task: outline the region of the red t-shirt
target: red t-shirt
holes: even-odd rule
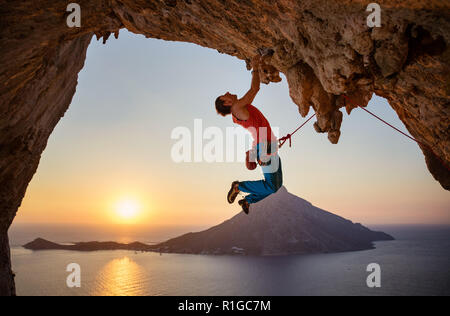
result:
[[[277,140],[271,129],[270,125],[268,121],[264,116],[257,108],[252,105],[248,105],[247,107],[249,114],[249,120],[244,121],[237,119],[233,114],[233,122],[239,125],[250,131],[254,141],[252,146],[256,146],[258,143],[267,142],[277,142]]]

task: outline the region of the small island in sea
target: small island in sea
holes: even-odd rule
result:
[[[373,231],[368,228],[316,207],[310,203],[290,193],[283,187],[275,194],[263,201],[252,206],[250,215],[241,213],[219,225],[204,231],[195,233],[189,233],[156,245],[150,245],[138,242],[127,244],[112,242],[80,242],[68,245],[59,244],[39,238],[25,245],[24,248],[32,250],[62,250],[85,251],[122,250],[167,253],[215,255],[237,254],[242,255],[271,256],[358,251],[362,250],[373,249],[375,241],[387,241],[395,239],[386,233]]]

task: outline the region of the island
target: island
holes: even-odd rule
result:
[[[213,255],[239,255],[272,256],[321,253],[346,252],[373,249],[375,241],[390,241],[395,239],[386,233],[373,231],[359,223],[355,223],[314,206],[305,200],[290,193],[283,187],[276,193],[263,201],[252,206],[249,216],[242,212],[221,224],[201,232],[189,233],[156,245],[150,245],[138,242],[127,244],[112,242],[81,242],[68,245],[58,244],[39,238],[23,247],[32,250],[69,250],[80,251],[125,250],[166,253]]]

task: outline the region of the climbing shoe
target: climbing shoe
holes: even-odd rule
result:
[[[243,211],[244,211],[248,216],[249,212],[250,205],[246,199],[243,199],[238,202],[240,206],[241,206]]]
[[[234,182],[233,182],[227,196],[227,199],[230,204],[232,204],[235,202],[236,198],[238,195],[240,191],[239,190],[239,183],[240,182],[236,181]]]

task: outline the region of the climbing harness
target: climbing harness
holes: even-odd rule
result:
[[[431,152],[441,163],[449,172],[450,169],[442,159],[435,153],[431,147],[416,139],[403,132],[397,128],[387,122],[367,109],[352,102],[352,101],[347,95],[343,95],[345,101],[348,101],[352,106],[361,108],[362,109],[374,117],[390,127],[408,138],[414,141]],[[303,127],[311,120],[317,115],[315,113],[306,121],[301,125],[292,133],[286,136],[279,139],[279,148],[281,149],[284,144],[289,140],[289,146],[292,147],[292,136],[296,133]]]

